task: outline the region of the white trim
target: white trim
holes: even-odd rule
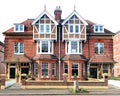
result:
[[[66,54],[82,54],[82,41],[70,40],[70,41],[67,41],[65,42],[65,51],[66,51]],[[75,53],[74,52],[73,53],[71,52],[71,43],[73,41],[73,42],[76,41],[77,42],[77,52]],[[67,42],[69,42],[69,44],[68,44],[68,52],[67,52]],[[79,48],[81,49],[81,51],[79,50]],[[80,46],[81,43],[81,46]],[[81,47],[81,48],[80,48]]]
[[[54,46],[53,41],[49,40],[45,40],[47,39],[43,40],[38,40],[37,43],[37,54],[53,54],[54,50]],[[42,41],[47,41],[48,43],[48,52],[42,52]],[[50,44],[52,41],[52,49],[51,47],[52,51],[51,53],[50,51]],[[38,46],[40,47],[40,52],[38,52]],[[38,43],[39,41],[40,45],[39,46]]]
[[[76,15],[79,19],[80,20],[86,25],[88,25],[88,24],[78,13],[74,10],[64,21],[62,24],[62,25],[66,25],[64,24],[74,15]]]
[[[51,34],[52,33],[51,30],[51,24],[49,24],[39,23],[39,33],[42,34]],[[49,28],[49,32],[46,31],[46,27],[48,24]],[[44,28],[43,32],[41,32],[41,26],[42,24]]]
[[[100,25],[94,25],[94,32],[97,33],[104,33],[104,26],[99,24]],[[102,30],[100,30],[100,27],[102,27]],[[96,28],[97,26],[97,30],[96,32]]]
[[[14,32],[24,32],[24,24],[14,24]],[[18,30],[16,30],[16,26],[18,26]],[[22,31],[20,28],[22,25]]]
[[[58,25],[57,21],[46,11],[43,11],[32,23],[32,25],[36,25],[35,24],[42,16],[46,14],[55,24],[56,25]]]

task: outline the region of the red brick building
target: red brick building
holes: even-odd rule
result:
[[[84,80],[88,78],[88,77],[93,78],[100,78],[100,75],[107,72],[110,77],[112,74],[112,69],[115,62],[114,63],[113,56],[113,38],[114,33],[104,28],[104,26],[99,24],[99,25],[92,22],[81,17],[77,11],[75,10],[65,19],[61,19],[62,11],[60,7],[56,7],[55,12],[54,10],[55,18],[53,17],[45,10],[35,19],[28,19],[21,23],[15,23],[13,27],[3,33],[5,37],[5,58],[7,77],[10,79],[15,79],[18,75],[20,80],[21,74],[25,73],[25,74],[36,77],[39,80],[47,79],[50,80],[59,80],[63,79],[62,76],[63,72],[68,74],[68,80],[73,80],[75,79],[80,80]]]
[[[4,42],[3,44],[0,40],[0,74],[5,74],[5,64],[1,61],[4,61]]]
[[[117,76],[115,77],[120,76],[120,49],[119,51],[120,45],[120,31],[119,31],[115,34],[114,38],[113,42],[114,40],[114,47],[113,45],[114,53],[114,60],[117,62],[114,67],[114,76]]]

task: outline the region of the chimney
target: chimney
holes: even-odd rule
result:
[[[55,19],[58,23],[61,19],[62,10],[61,10],[60,6],[57,6],[54,12],[55,18]]]

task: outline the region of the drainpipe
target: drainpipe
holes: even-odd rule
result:
[[[59,60],[58,64],[59,62],[59,80],[61,80],[61,62],[60,58],[61,60],[60,56],[61,58],[60,53],[60,25],[58,25],[59,34],[58,45],[58,53],[59,57],[58,55]]]

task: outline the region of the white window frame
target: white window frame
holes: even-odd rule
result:
[[[14,42],[14,54],[19,54],[24,54],[24,43],[22,42]],[[18,43],[17,49],[18,47],[18,52],[16,53],[15,50],[15,43]],[[23,47],[22,45],[23,49],[23,53],[21,53],[21,48],[20,44],[23,43]]]
[[[81,33],[80,30],[80,24],[69,24],[68,28],[69,32],[69,34],[80,34]],[[70,26],[73,26],[73,32],[70,32]],[[78,26],[78,32],[76,32],[76,26]]]
[[[14,32],[24,32],[24,24],[14,24]],[[16,26],[18,26],[18,30],[16,30]],[[21,29],[22,26],[22,31]]]
[[[103,44],[103,52],[104,54],[104,43],[102,42],[98,42],[94,43],[94,51],[97,55],[98,54],[102,54],[100,51],[101,45],[99,44]],[[95,50],[95,44],[97,44],[98,52],[96,53]]]
[[[39,27],[39,33],[42,34],[50,34],[51,32],[51,24],[43,24],[45,23],[41,24],[40,22]],[[41,25],[43,25],[44,29],[43,28],[43,32],[41,32]],[[47,26],[49,26],[49,32],[47,32]]]
[[[37,54],[53,54],[54,50],[54,46],[53,48],[54,44],[53,41],[49,40],[38,40],[37,43]],[[47,41],[48,43],[48,52],[42,52],[42,43],[43,41]],[[40,51],[39,53],[39,49],[40,47]],[[52,44],[52,45],[49,44],[53,43]],[[53,46],[52,47],[52,48],[49,47]]]
[[[65,70],[67,70],[67,75],[68,73],[68,64],[66,63],[64,63],[64,73],[66,73]],[[67,69],[66,66],[65,65],[67,65]]]
[[[102,25],[94,25],[94,32],[97,33],[104,33],[104,26]],[[96,32],[96,28],[97,26],[97,30]],[[102,31],[101,29],[102,26]]]
[[[54,74],[52,74],[53,77],[56,76],[56,64],[54,63],[52,63],[52,70],[54,70]],[[54,64],[54,68],[53,66]]]
[[[72,62],[72,66],[74,64],[78,66],[77,71],[78,69],[78,73],[77,78],[79,78],[79,63],[75,62],[73,64]],[[75,79],[74,75],[71,74],[73,79],[74,77]],[[71,72],[73,69],[71,65],[71,67]],[[75,67],[75,69],[76,69],[76,68]]]
[[[49,64],[46,62],[42,62],[41,67],[41,77],[44,78],[44,77],[48,78],[49,74],[49,69],[48,71],[49,67]],[[42,69],[48,69],[47,70],[47,75],[43,75]],[[43,68],[42,64],[43,65],[44,65],[47,64],[47,67],[45,68]]]
[[[82,54],[82,41],[71,40],[73,41],[70,41],[66,41],[66,48],[65,46],[66,50],[66,54]],[[71,49],[71,42],[77,42],[77,52],[72,52]],[[67,42],[69,43],[67,46]],[[81,45],[81,46],[80,47],[80,45]],[[81,49],[81,50],[80,51],[80,49]],[[68,51],[68,52],[67,53],[67,51]]]

